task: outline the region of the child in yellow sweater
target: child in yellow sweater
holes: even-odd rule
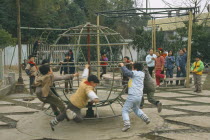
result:
[[[195,92],[200,93],[202,92],[201,81],[201,77],[203,72],[204,66],[203,62],[201,61],[200,56],[196,56],[195,61],[192,66],[191,69],[191,71],[193,74],[195,89],[194,93]]]
[[[67,110],[49,122],[53,131],[54,131],[55,124],[56,125],[67,117],[68,119],[73,120],[77,122],[81,122],[83,119],[83,117],[81,113],[81,109],[85,107],[88,103],[89,98],[92,102],[96,103],[100,101],[99,100],[98,97],[94,91],[94,89],[97,85],[99,82],[98,78],[94,75],[92,75],[88,76],[89,72],[89,68],[88,70],[89,65],[86,65],[82,76],[84,78],[81,82],[78,89],[77,88],[76,94],[75,92],[72,96],[71,95],[69,100],[70,102],[68,105]]]

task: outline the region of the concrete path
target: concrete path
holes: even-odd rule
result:
[[[52,132],[49,126],[49,121],[52,117],[45,115],[41,109],[41,102],[37,99],[30,101],[23,101],[22,98],[27,97],[31,97],[27,94],[14,94],[0,100],[0,135],[2,140],[30,140],[34,139],[45,140],[49,139],[52,140],[59,140],[63,139],[76,140],[139,140],[168,140],[172,139],[179,140],[210,140],[210,91],[205,90],[201,93],[194,93],[193,88],[173,87],[168,88],[159,88],[154,96],[157,98],[163,103],[163,110],[161,113],[157,113],[157,108],[146,101],[143,111],[152,119],[151,124],[147,125],[144,123],[132,113],[131,116],[132,128],[126,133],[121,132],[121,127],[123,126],[121,117],[101,119],[99,120],[85,120],[83,123],[77,124],[71,121],[70,122],[64,121],[57,126],[55,132]],[[101,109],[103,115],[105,115],[111,111],[106,108]],[[121,110],[118,104],[114,105],[120,114]],[[201,80],[205,81],[205,74]]]

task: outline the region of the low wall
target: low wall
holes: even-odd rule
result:
[[[3,82],[3,84],[0,89],[0,96],[4,96],[8,94],[14,89],[15,83],[15,73],[9,73],[8,76],[5,76]]]

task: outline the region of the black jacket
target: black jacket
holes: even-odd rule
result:
[[[67,64],[62,64],[62,66],[60,70],[60,74],[62,74],[64,70],[64,75],[65,74],[74,74],[75,72],[75,70],[74,63],[65,63]],[[74,62],[73,59],[68,60],[66,59],[65,58],[63,62]]]

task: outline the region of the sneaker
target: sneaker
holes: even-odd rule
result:
[[[148,125],[150,123],[150,119],[149,118],[144,122]]]
[[[159,102],[157,104],[158,113],[160,113],[162,110],[162,104],[163,103]]]
[[[194,92],[199,92],[196,90],[194,90]]]
[[[159,88],[161,86],[157,85],[156,88]]]
[[[51,130],[54,131],[55,130],[54,127],[53,123],[51,122],[50,121]]]
[[[50,124],[52,131],[54,131],[54,127],[59,123],[56,118],[55,118],[51,120],[50,123]]]
[[[122,132],[125,132],[130,129],[130,125],[127,125],[122,128]]]
[[[67,118],[71,120],[75,118],[76,117],[76,113],[75,113],[69,109],[67,109],[66,112]]]
[[[202,91],[197,91],[197,93],[202,93]]]

